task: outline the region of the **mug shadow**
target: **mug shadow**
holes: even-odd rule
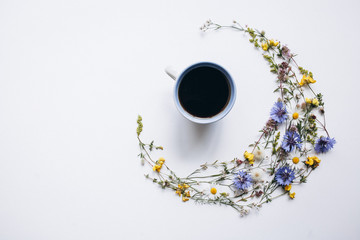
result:
[[[206,161],[209,161],[209,158],[213,160],[212,154],[217,150],[216,147],[221,131],[222,126],[221,121],[209,124],[200,124],[194,123],[184,118],[179,117],[175,119],[177,120],[176,129],[176,133],[174,136],[177,143],[177,147],[173,150],[176,150],[177,154],[182,161],[188,161],[200,163],[200,164]]]

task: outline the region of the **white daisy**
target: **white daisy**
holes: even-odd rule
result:
[[[253,151],[254,156],[254,160],[256,161],[260,161],[264,159],[264,151],[260,149],[256,148],[254,152]]]
[[[254,168],[251,172],[251,175],[252,179],[255,183],[259,183],[263,181],[263,170],[259,168],[255,169]]]

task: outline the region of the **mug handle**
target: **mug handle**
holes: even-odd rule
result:
[[[178,79],[177,78],[177,72],[171,67],[169,66],[165,68],[165,72],[174,80]]]

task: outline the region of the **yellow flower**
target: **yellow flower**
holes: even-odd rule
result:
[[[290,184],[288,185],[287,185],[284,187],[285,191],[290,191],[292,187],[292,185]]]
[[[217,192],[217,189],[213,187],[213,189],[212,187],[210,191],[214,196]]]
[[[163,165],[165,161],[165,159],[161,157],[160,159],[159,157],[158,163],[161,165]]]
[[[189,200],[190,199],[183,196],[182,199],[183,202],[185,202]]]
[[[299,162],[299,158],[298,157],[294,157],[292,160],[294,164],[300,163]]]
[[[245,151],[244,155],[245,159],[249,161],[249,164],[253,164],[254,162],[254,154],[250,153],[246,151]]]
[[[298,111],[297,113],[296,111],[295,113],[293,113],[292,117],[294,118],[292,119],[296,119],[294,120],[298,119],[299,115]]]
[[[180,189],[177,189],[175,193],[179,195],[180,196],[181,196],[181,192],[182,193]]]
[[[318,166],[320,165],[318,164],[322,161],[316,156],[314,156],[310,157],[310,156],[306,158],[309,160],[305,161],[305,165],[306,164],[313,167],[314,168]]]
[[[162,165],[159,165],[157,164],[153,166],[153,171],[155,171],[160,172],[160,171],[162,167]]]
[[[262,43],[261,46],[264,51],[267,51],[268,49],[268,44],[266,43]]]
[[[272,39],[270,40],[269,41],[270,46],[276,46],[280,43],[278,42],[276,42]]]
[[[186,197],[190,197],[190,191],[187,191],[185,194]]]
[[[312,100],[308,98],[305,98],[305,102],[309,104],[313,103],[312,102]]]
[[[312,83],[314,83],[317,81],[315,80],[311,77],[306,75],[303,75],[303,76],[299,84],[301,86]]]
[[[315,98],[312,100],[312,104],[315,106],[319,106],[319,102],[317,98]]]
[[[289,195],[291,199],[294,199],[295,197],[295,192],[291,193]]]

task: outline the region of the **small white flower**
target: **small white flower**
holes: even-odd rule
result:
[[[263,170],[261,169],[254,169],[253,171],[252,169],[251,175],[254,182],[258,183],[263,181]]]
[[[259,149],[256,149],[253,154],[254,154],[254,159],[255,161],[259,161],[263,160],[264,156],[264,151]]]

